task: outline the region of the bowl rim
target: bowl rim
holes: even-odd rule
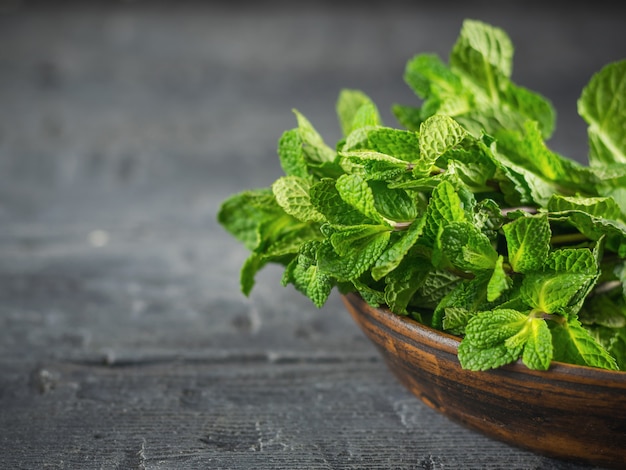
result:
[[[458,361],[458,348],[461,338],[419,322],[411,317],[393,313],[386,306],[374,307],[368,304],[358,293],[351,293],[343,294],[343,298],[356,310],[366,309],[371,319],[380,326],[386,329],[392,328],[397,334],[401,334],[406,340],[428,345],[441,351],[455,356],[455,360]],[[507,371],[522,374],[537,376],[547,379],[551,378],[555,380],[580,383],[585,382],[602,385],[611,388],[623,389],[626,394],[626,371],[617,371],[588,366],[578,365],[557,361],[552,361],[547,371],[529,369],[521,360],[487,371],[478,372],[467,370],[468,373],[492,372],[498,370]]]

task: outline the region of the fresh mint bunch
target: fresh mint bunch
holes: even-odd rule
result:
[[[461,337],[459,356],[462,367],[473,370],[493,369],[520,359],[530,368],[546,370],[553,360],[607,369],[626,370],[626,60],[610,64],[593,76],[578,102],[579,115],[589,124],[589,165],[582,165],[551,150],[546,143],[555,127],[555,112],[547,99],[511,82],[513,47],[505,31],[479,21],[466,20],[447,62],[426,53],[409,60],[403,77],[421,101],[420,107],[395,105],[393,111],[402,128],[386,127],[373,101],[360,90],[342,90],[335,107],[344,138],[330,147],[302,114],[295,110],[297,126],[280,136],[278,154],[284,173],[270,188],[244,191],[225,200],[217,216],[220,223],[252,252],[241,269],[241,289],[248,296],[257,273],[269,262],[284,265],[283,285],[291,284],[320,308],[335,287],[342,293],[357,292],[372,306],[381,306]]]

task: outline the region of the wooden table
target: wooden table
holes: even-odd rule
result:
[[[23,2],[0,2],[0,432],[0,469],[21,469],[580,469],[587,467],[545,458],[495,441],[453,423],[421,403],[396,382],[374,348],[352,322],[336,294],[319,310],[292,289],[280,287],[280,270],[270,266],[262,272],[250,299],[239,293],[238,270],[248,253],[216,223],[216,212],[223,198],[245,188],[267,186],[280,175],[275,146],[282,131],[295,126],[292,107],[301,110],[331,143],[340,136],[333,109],[340,88],[361,88],[378,103],[386,123],[396,125],[389,111],[393,102],[418,103],[401,79],[405,62],[415,53],[434,52],[446,57],[465,17],[480,19],[505,28],[516,44],[515,81],[550,97],[560,113],[553,148],[581,161],[587,157],[584,126],[576,115],[575,102],[592,73],[608,62],[626,57],[626,17],[617,10],[566,7],[566,11],[508,1],[506,7],[470,2],[418,6],[415,2],[346,3],[340,8],[324,3],[295,7],[286,3],[210,5],[186,2]]]

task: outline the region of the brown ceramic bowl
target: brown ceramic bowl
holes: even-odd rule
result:
[[[462,369],[457,357],[459,338],[430,328],[410,319],[367,305],[358,295],[348,294],[342,298],[348,310],[361,329],[378,348],[393,373],[408,389],[425,403],[452,419],[493,438],[551,457],[612,468],[626,469],[626,372],[617,372],[553,362],[548,371],[531,371],[520,362],[487,372],[473,372]]]

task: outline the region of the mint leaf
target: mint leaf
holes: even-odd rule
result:
[[[426,172],[430,171],[431,167],[439,157],[463,141],[468,134],[466,130],[450,117],[442,115],[435,115],[423,122],[420,128],[420,160],[415,163],[416,167],[422,172]]]
[[[336,182],[336,189],[343,200],[358,211],[367,218],[377,222],[383,222],[385,218],[377,211],[374,195],[367,181],[361,176],[357,174],[346,174],[339,177]]]
[[[424,232],[424,239],[425,243],[432,245],[438,236],[439,228],[447,223],[457,221],[464,221],[466,217],[460,197],[452,184],[447,181],[441,181],[433,191],[429,204],[426,210],[426,218]]]
[[[510,309],[497,309],[492,311],[480,312],[470,319],[465,330],[465,336],[459,349],[459,359],[463,367],[472,370],[483,370],[500,367],[521,357],[525,365],[532,369],[547,370],[552,359],[552,337],[546,321],[531,314],[529,315]]]
[[[622,163],[626,162],[626,113],[626,104],[622,98],[626,95],[626,60],[622,60],[607,65],[594,75],[589,83],[584,89],[578,102],[578,113],[589,124],[588,133],[590,150],[589,158],[591,165],[604,165],[618,162]]]
[[[379,280],[398,267],[409,251],[415,244],[423,232],[425,221],[425,217],[421,218],[412,223],[410,227],[399,235],[393,244],[390,244],[388,248],[382,253],[372,268],[372,276],[374,280]]]
[[[286,176],[280,178],[273,183],[272,190],[277,202],[283,209],[287,213],[304,222],[324,222],[325,218],[314,206],[311,202],[310,197],[310,180],[295,176]]]
[[[583,290],[595,279],[595,275],[564,272],[557,273],[549,272],[544,273],[530,273],[525,276],[522,284],[521,291],[522,297],[528,305],[545,313],[554,313],[569,306],[576,299],[576,295],[579,291]]]
[[[390,237],[390,231],[383,228],[364,229],[358,230],[334,231],[328,240],[321,244],[317,254],[319,268],[321,272],[340,281],[350,281],[356,279],[371,267],[386,248]]]
[[[333,281],[331,277],[321,273],[317,265],[317,254],[318,242],[306,242],[301,247],[298,255],[288,266],[284,273],[282,281],[283,285],[290,283],[299,291],[312,300],[312,301],[318,308],[324,305],[334,285]]]
[[[303,142],[298,129],[292,129],[284,132],[279,140],[278,149],[278,153],[281,166],[285,174],[289,176],[295,176],[305,178],[309,176],[308,166],[303,148]]]
[[[366,223],[374,223],[374,220],[368,218],[353,206],[344,201],[336,187],[336,180],[331,178],[326,178],[311,186],[309,193],[310,200],[315,209],[322,214],[330,224],[337,225],[356,225]]]
[[[487,287],[487,300],[490,302],[494,302],[507,290],[511,287],[512,281],[506,273],[503,266],[504,259],[502,255],[499,255],[496,262]]]
[[[552,331],[554,346],[554,360],[576,364],[614,370],[618,369],[615,359],[586,331],[575,317],[564,323],[557,325]]]
[[[547,217],[543,215],[536,216],[520,217],[512,222],[504,225],[503,228],[507,244],[509,262],[514,271],[520,273],[525,273],[537,270],[542,266],[549,252],[551,231]]]
[[[336,110],[344,137],[347,137],[354,129],[362,126],[363,117],[359,115],[361,109],[365,106],[375,109],[375,105],[367,95],[359,90],[345,89],[340,92],[336,105]],[[380,116],[373,120],[373,125],[380,123]]]
[[[437,252],[454,267],[462,271],[474,273],[487,270],[494,270],[498,257],[498,253],[492,245],[490,240],[473,224],[465,221],[459,222],[455,221],[443,226],[439,232],[437,240]]]
[[[299,135],[303,143],[304,154],[310,162],[315,162],[320,163],[327,162],[331,162],[335,160],[336,154],[335,150],[326,145],[322,137],[317,131],[306,117],[297,110],[293,110],[293,111],[297,118]]]
[[[248,190],[231,196],[221,203],[218,213],[217,218],[220,224],[232,235],[237,239],[242,242],[247,249],[252,250],[256,248],[260,242],[259,227],[262,223],[273,219],[280,216],[285,212],[282,209],[277,203],[270,189],[261,189],[257,190]]]

